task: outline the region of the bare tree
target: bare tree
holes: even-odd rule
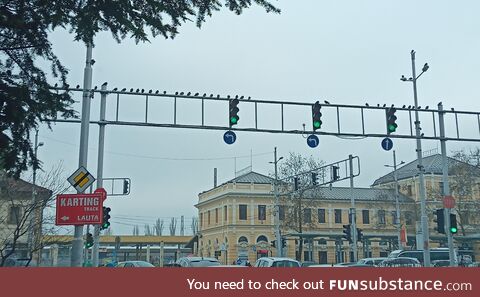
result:
[[[5,265],[8,258],[14,255],[21,249],[27,252],[29,260],[26,263],[27,267],[35,254],[37,255],[38,265],[41,260],[41,251],[45,245],[50,244],[49,240],[52,234],[56,234],[58,230],[54,225],[55,219],[55,215],[54,208],[56,195],[63,193],[67,190],[68,186],[64,174],[63,162],[60,162],[47,171],[39,173],[35,188],[32,184],[19,179],[17,180],[6,177],[3,173],[0,173],[0,226],[2,226],[0,234],[0,267]]]
[[[307,172],[318,168],[324,165],[324,161],[316,159],[312,156],[306,157],[296,153],[290,152],[288,157],[279,165],[279,179],[282,180],[280,190],[283,194],[280,202],[284,208],[285,214],[282,224],[282,229],[289,231],[293,230],[302,234],[305,228],[311,228],[315,226],[317,213],[311,210],[316,208],[318,201],[321,196],[319,188],[314,186],[311,174],[298,175],[301,173]],[[303,239],[300,237],[298,253],[296,256],[297,260],[301,260],[303,253]],[[293,191],[294,177],[298,178],[298,190]],[[320,177],[324,175],[326,171],[316,172]]]
[[[159,218],[156,221],[154,228],[155,232],[157,236],[162,236],[164,225],[164,220]]]
[[[150,225],[146,224],[144,226],[144,232],[145,236],[151,236],[152,234],[150,227]]]
[[[177,219],[173,217],[172,216],[171,221],[169,226],[170,234],[171,236],[175,236],[176,232]]]
[[[138,225],[135,225],[133,229],[132,235],[133,234],[134,236],[138,236],[140,232],[139,233],[139,229]]]

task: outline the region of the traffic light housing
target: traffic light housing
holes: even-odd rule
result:
[[[112,217],[109,214],[111,210],[109,207],[103,207],[103,217],[102,221],[101,230],[108,229],[110,225],[109,219]]]
[[[87,233],[86,235],[85,248],[87,248],[87,249],[93,246],[94,244],[93,235],[91,233]]]
[[[357,228],[357,241],[360,241],[361,242],[363,238],[363,230],[359,228]]]
[[[317,131],[316,130],[321,128],[322,123],[321,119],[322,113],[320,112],[321,108],[319,101],[316,101],[312,106],[312,119],[313,131]]]
[[[339,179],[339,166],[332,166],[332,179],[335,181]]]
[[[318,174],[316,172],[312,172],[311,174],[312,180],[312,185],[317,185],[318,183]]]
[[[130,192],[130,180],[128,179],[124,179],[123,182],[123,193],[124,195],[128,195]]]
[[[456,215],[454,214],[450,214],[450,231],[452,234],[456,234],[458,231]]]
[[[229,102],[229,127],[231,128],[232,126],[237,124],[239,120],[239,116],[238,115],[239,109],[237,105],[239,104],[239,100],[237,99],[230,99]]]
[[[347,225],[343,225],[343,234],[345,235],[341,236],[350,243],[352,243],[352,242],[351,225],[349,224]]]
[[[434,223],[435,221],[437,225],[435,229],[438,233],[446,234],[445,233],[445,222],[444,213],[444,209],[437,209],[434,213],[435,218],[434,219]]]
[[[271,246],[275,248],[276,248],[276,240],[272,240],[271,242]]]
[[[294,189],[296,192],[299,188],[299,181],[298,177],[294,177]]]
[[[389,107],[391,108],[386,109],[386,114],[387,130],[387,134],[391,134],[391,133],[395,132],[398,126],[396,123],[397,118],[395,114],[396,113],[396,109],[393,107]]]
[[[284,238],[281,239],[282,248],[286,248],[286,239]]]

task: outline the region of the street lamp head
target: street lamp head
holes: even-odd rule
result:
[[[403,74],[400,79],[400,80],[405,81],[407,81],[407,79]]]
[[[405,164],[404,160],[403,162],[402,160],[399,165]]]
[[[425,63],[422,69],[423,72],[425,72],[429,69],[429,65],[426,63]]]
[[[283,155],[282,157],[280,157],[277,161],[277,162],[283,159]]]
[[[39,142],[37,146],[38,147],[42,146],[45,144],[43,142]]]

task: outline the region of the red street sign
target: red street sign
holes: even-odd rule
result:
[[[104,189],[98,189],[92,194],[61,194],[57,195],[56,206],[56,225],[75,225],[98,224],[102,223],[103,202],[106,197],[106,193]]]
[[[443,204],[444,208],[450,208],[450,209],[455,207],[455,199],[451,196],[445,196],[443,199]]]

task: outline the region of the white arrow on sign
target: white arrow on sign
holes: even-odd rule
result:
[[[60,219],[64,221],[70,220],[69,219],[69,217],[68,216],[64,216]]]

